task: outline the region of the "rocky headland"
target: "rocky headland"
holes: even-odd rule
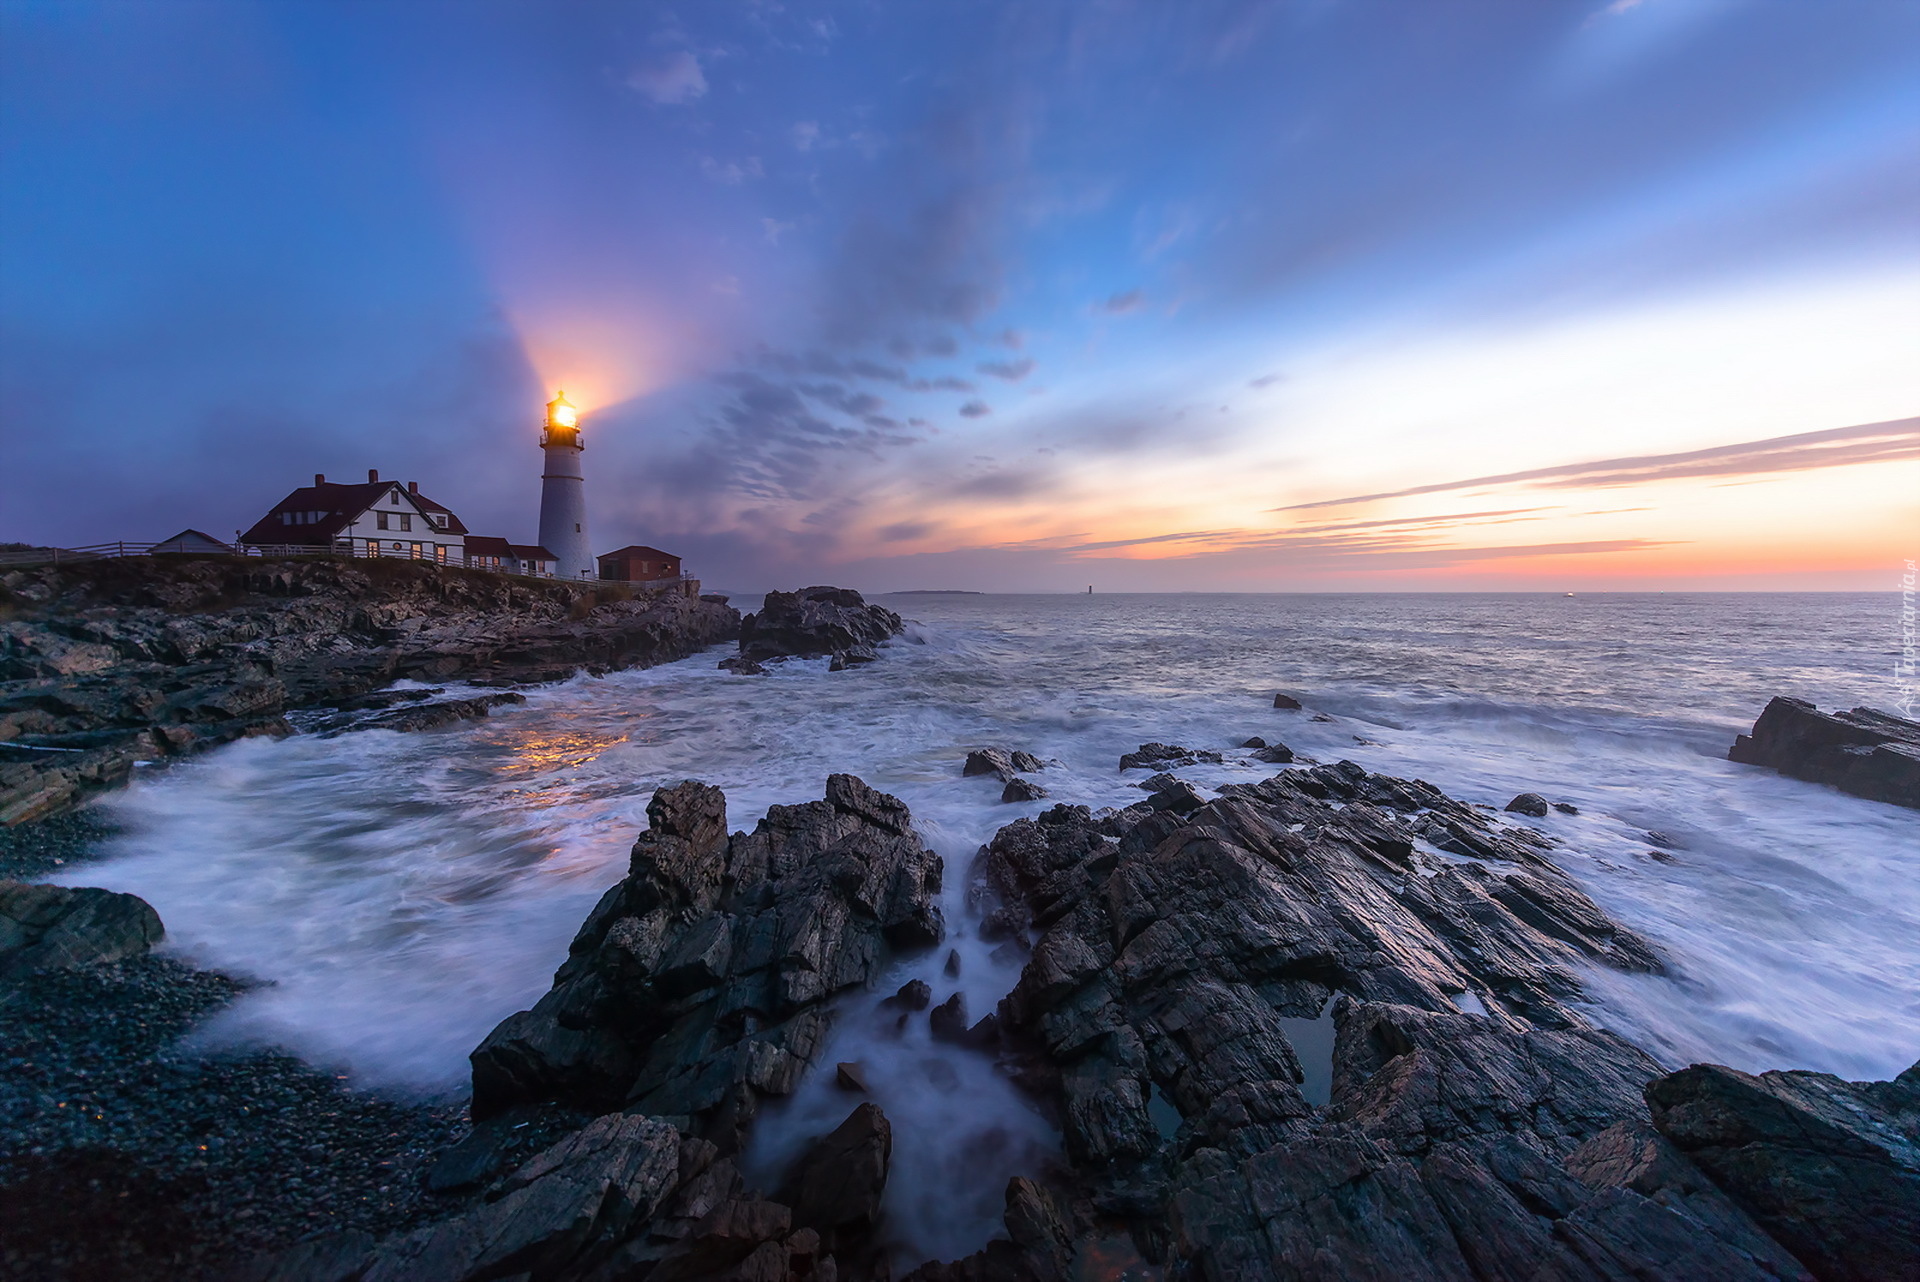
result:
[[[516,684],[675,660],[739,635],[739,615],[722,600],[620,584],[524,579],[415,561],[166,557],[116,560],[15,570],[0,575],[0,824],[13,825],[59,813],[91,793],[124,781],[137,761],[160,761],[246,736],[289,734],[288,712],[325,708],[337,713],[322,729],[364,724],[412,730],[485,713],[504,697],[431,703],[432,691],[373,693],[398,680]]]
[[[1887,1084],[1699,1066],[1673,1073],[1584,1015],[1584,970],[1661,971],[1661,950],[1611,919],[1553,864],[1548,836],[1432,788],[1344,763],[1296,767],[1188,806],[1178,779],[1121,812],[1061,806],[1003,827],[976,860],[983,912],[1026,961],[1016,988],[977,1024],[920,982],[896,1001],[957,1055],[989,1055],[1047,1109],[1062,1134],[1062,1162],[1006,1188],[1005,1236],[964,1260],[918,1263],[889,1258],[884,1188],[894,1149],[939,1138],[899,1133],[873,1103],[860,1103],[771,1189],[750,1186],[737,1160],[762,1099],[788,1094],[819,1062],[837,996],[871,985],[889,957],[936,945],[941,862],[915,839],[905,806],[846,775],[832,778],[825,800],[773,809],[753,832],[727,835],[719,792],[694,782],[657,793],[628,872],[583,925],[546,999],[501,1024],[473,1053],[475,1128],[447,1160],[476,1198],[450,1217],[379,1241],[362,1231],[319,1237],[247,1274],[276,1282],[825,1278],[1051,1282],[1072,1278],[1319,1279],[1859,1279],[1909,1276],[1920,1255],[1920,1065]],[[563,1106],[594,1120],[517,1166],[501,1148],[515,1110]]]
[[[760,610],[745,616],[740,622],[738,654],[720,665],[743,674],[762,674],[766,662],[790,658],[829,657],[833,671],[877,660],[879,645],[905,631],[900,615],[865,599],[857,590],[828,586],[812,586],[792,592],[767,592]]]

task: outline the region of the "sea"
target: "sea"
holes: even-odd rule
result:
[[[1000,825],[1058,802],[1120,807],[1143,796],[1117,758],[1147,740],[1220,750],[1228,760],[1179,772],[1205,789],[1272,773],[1234,748],[1256,735],[1313,759],[1430,781],[1458,799],[1499,806],[1526,790],[1578,808],[1533,822],[1560,842],[1554,857],[1608,912],[1653,940],[1672,962],[1664,977],[1587,973],[1588,1015],[1675,1068],[1694,1061],[1886,1079],[1920,1058],[1920,814],[1726,761],[1727,748],[1776,693],[1835,707],[1894,707],[1900,602],[1891,594],[901,595],[877,598],[910,621],[876,664],[830,673],[825,661],[789,661],[756,678],[717,669],[724,648],[668,665],[530,688],[526,704],[441,731],[244,740],[182,764],[148,771],[100,804],[119,827],[103,855],[65,878],[135,892],[155,904],[178,956],[262,982],[195,1036],[200,1050],[282,1047],[371,1089],[426,1098],[464,1090],[468,1053],[499,1019],[536,1001],[596,898],[621,877],[653,790],[692,777],[725,789],[731,826],[749,829],[770,805],[819,798],[829,773],[850,772],[909,803],[922,839],[944,858],[949,946],[896,964],[874,991],[847,997],[820,1072],[761,1119],[748,1170],[770,1186],[799,1146],[841,1120],[854,1100],[832,1084],[832,1063],[857,1060],[896,1131],[888,1214],[904,1258],[966,1254],[996,1232],[1006,1178],[1058,1160],[1058,1133],[984,1055],[895,1032],[877,1001],[913,977],[984,1016],[1016,980],[1018,961],[976,937],[974,856]],[[1023,748],[1046,760],[1047,801],[1003,805],[998,781],[960,774],[971,747]],[[1304,711],[1276,710],[1275,692],[1294,694]]]

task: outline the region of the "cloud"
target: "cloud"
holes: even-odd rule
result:
[[[1289,511],[1336,506],[1503,484],[1535,484],[1552,487],[1611,487],[1699,477],[1759,475],[1920,458],[1920,417],[1896,420],[1725,445],[1665,455],[1652,455],[1583,462],[1285,506],[1271,511]]]
[[[935,522],[905,521],[881,527],[877,532],[882,541],[890,543],[916,540],[922,538],[935,531],[939,527]]]
[[[1145,306],[1144,294],[1139,288],[1113,294],[1098,306],[1098,310],[1110,314],[1119,315],[1128,314],[1139,310]]]
[[[1034,359],[1027,357],[1016,360],[1002,360],[983,362],[977,366],[978,372],[1013,382],[1024,379],[1035,367],[1036,363]]]
[[[821,141],[822,136],[819,124],[813,121],[802,121],[793,125],[790,132],[793,144],[796,150],[803,152],[809,151]]]
[[[1252,389],[1262,389],[1276,384],[1285,381],[1285,376],[1278,373],[1271,373],[1250,380],[1247,386]]]
[[[1024,347],[1025,337],[1021,332],[1012,328],[1007,328],[995,337],[994,341],[1013,350],[1020,350]]]
[[[760,178],[763,173],[761,162],[758,157],[748,157],[741,161],[720,162],[709,156],[702,156],[699,163],[702,174],[710,180],[723,185],[738,185],[750,178]]]
[[[680,51],[660,60],[635,68],[625,80],[628,87],[663,105],[681,105],[692,102],[705,94],[708,85],[697,57],[690,52]]]
[[[976,399],[967,402],[960,406],[959,412],[963,417],[974,418],[982,417],[991,413],[991,408],[984,402]]]
[[[783,234],[796,228],[796,223],[785,222],[769,217],[764,217],[760,220],[766,242],[771,245],[778,245]]]

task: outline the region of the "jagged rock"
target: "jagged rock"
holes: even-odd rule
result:
[[[869,1089],[865,1077],[863,1066],[857,1062],[841,1062],[836,1067],[835,1083],[838,1088],[846,1091],[863,1094],[868,1093]]]
[[[752,660],[792,657],[814,657],[841,654],[848,662],[863,662],[875,657],[875,646],[905,631],[901,617],[880,605],[867,603],[857,590],[818,586],[789,593],[768,592],[760,612],[743,617],[739,630],[740,656]]]
[[[1558,812],[1569,815],[1578,815],[1580,812],[1576,805],[1565,802],[1554,802],[1553,809]]]
[[[931,987],[925,980],[915,979],[907,982],[889,998],[883,1000],[882,1005],[915,1012],[927,1009],[931,1003]]]
[[[1264,746],[1253,754],[1254,759],[1271,764],[1289,764],[1295,760],[1295,753],[1285,745],[1277,742]]]
[[[519,1274],[540,1278],[576,1276],[650,1219],[679,1182],[679,1136],[672,1126],[652,1117],[611,1114],[598,1119],[529,1161],[505,1181],[497,1197],[468,1213],[415,1231],[380,1247],[361,1282],[473,1282]]]
[[[1505,807],[1505,811],[1536,818],[1545,817],[1549,811],[1549,806],[1546,800],[1537,793],[1523,793],[1514,797]]]
[[[716,665],[719,669],[733,672],[738,675],[764,675],[768,672],[764,665],[754,660],[735,655],[722,660]]]
[[[1698,1065],[1653,1081],[1645,1090],[1654,1126],[1765,1229],[1824,1282],[1856,1282],[1916,1275],[1920,1270],[1920,1067],[1918,1063],[1892,1082],[1860,1084],[1813,1072],[1769,1072],[1754,1076],[1721,1066]]]
[[[1081,1272],[1116,1241],[1176,1276],[1201,1278],[1778,1279],[1804,1275],[1746,1211],[1653,1131],[1642,1091],[1661,1071],[1646,1054],[1577,1014],[1583,967],[1658,970],[1658,953],[1603,913],[1540,853],[1539,843],[1420,782],[1388,778],[1342,761],[1235,786],[1192,813],[1103,814],[1063,805],[1001,829],[984,853],[984,875],[1004,906],[1040,936],[1018,984],[1001,1005],[998,1033],[1024,1079],[1054,1103],[1084,1214],[1048,1233]],[[920,1276],[975,1279],[1049,1276],[1034,1253],[1000,1247]],[[1416,852],[1414,830],[1434,831],[1476,852],[1445,865]],[[1310,1068],[1332,1078],[1329,1100],[1317,1107],[1301,1089]],[[1485,1015],[1461,1013],[1454,1000],[1464,992]]]
[[[1189,766],[1202,762],[1218,763],[1223,760],[1221,754],[1207,750],[1193,749],[1156,742],[1141,744],[1136,751],[1125,754],[1120,758],[1119,768],[1123,770],[1137,768],[1162,769]]]
[[[1046,798],[1049,794],[1044,787],[1030,780],[1017,777],[1008,780],[1002,791],[1001,799],[1002,803],[1015,803],[1028,802]]]
[[[1303,706],[1297,698],[1282,692],[1274,696],[1273,705],[1276,709],[1291,710],[1300,710]]]
[[[1777,696],[1764,708],[1750,735],[1739,735],[1728,754],[1729,761],[1768,767],[1803,780],[1826,784],[1867,799],[1920,809],[1920,723],[1863,707],[1847,712],[1823,713],[1806,700]]]
[[[165,934],[160,918],[150,905],[134,895],[93,888],[73,888],[0,880],[0,980],[40,969],[66,969],[145,955]]]
[[[991,775],[1009,783],[1017,773],[1036,772],[1045,768],[1045,763],[1031,753],[1019,750],[1006,750],[996,746],[970,750],[963,767],[963,777]]]
[[[964,1041],[968,1032],[967,1013],[964,995],[957,991],[944,1002],[930,1011],[929,1018],[929,1029],[934,1040],[957,1043]]]
[[[1205,800],[1191,783],[1177,779],[1173,779],[1153,791],[1147,803],[1154,811],[1169,811],[1179,814],[1190,813],[1205,804]]]
[[[762,1097],[788,1095],[823,1046],[833,996],[865,985],[894,951],[930,948],[944,936],[938,898],[942,863],[914,837],[906,806],[848,775],[834,775],[821,802],[772,807],[753,832],[726,836],[723,794],[695,781],[657,792],[648,808],[649,828],[635,843],[629,875],[603,897],[577,935],[550,991],[534,1008],[505,1019],[474,1052],[473,1115],[483,1119],[516,1103],[550,1099],[591,1111],[625,1106],[674,1119],[733,1148]]]
[[[440,728],[462,721],[487,718],[494,707],[523,704],[527,701],[523,694],[507,692],[456,700],[449,700],[404,707],[362,719],[344,718],[321,732],[328,737],[349,731],[380,730],[415,732]]]
[[[825,1240],[837,1243],[848,1236],[869,1232],[878,1221],[893,1149],[891,1127],[881,1108],[871,1103],[862,1103],[834,1130],[811,1145],[790,1170],[780,1200],[791,1206],[794,1223],[818,1231]]]

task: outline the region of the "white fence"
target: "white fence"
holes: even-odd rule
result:
[[[119,541],[66,548],[46,547],[0,550],[0,568],[72,564],[119,558],[164,555],[220,555],[259,558],[316,558],[410,560],[524,578],[552,580],[560,576],[522,572],[494,566],[468,565],[463,561],[439,561],[424,552],[425,544],[420,552],[383,550],[370,552],[335,545],[220,543],[184,542],[177,540],[154,543]],[[699,583],[693,576],[682,576],[633,582],[638,586],[656,588]],[[584,583],[607,582],[599,579],[580,579]]]

